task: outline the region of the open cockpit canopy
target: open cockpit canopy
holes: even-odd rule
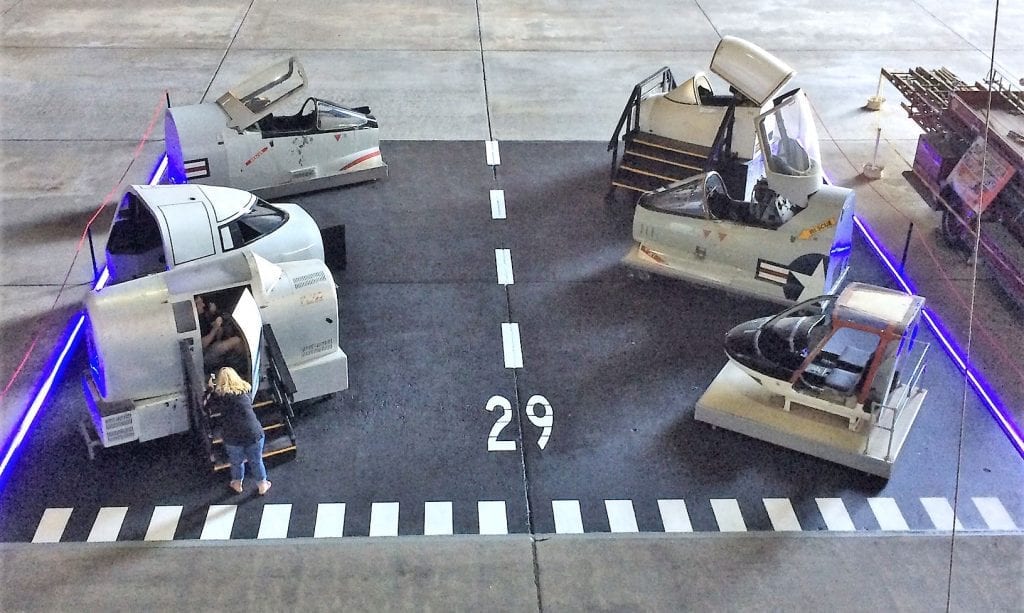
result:
[[[765,103],[793,78],[795,71],[786,64],[757,45],[733,36],[724,36],[713,54],[710,70],[725,80],[738,92],[760,105]]]
[[[821,165],[817,131],[809,104],[805,95],[800,90],[794,90],[780,98],[773,108],[762,114],[758,119],[758,135],[761,148],[769,170],[778,174],[796,177],[821,176]]]
[[[251,76],[222,95],[216,102],[228,116],[228,126],[240,132],[259,121],[263,117],[270,114],[273,110],[305,88],[307,81],[302,65],[294,56],[287,60],[273,65]]]

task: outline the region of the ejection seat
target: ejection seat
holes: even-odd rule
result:
[[[844,396],[852,396],[861,382],[879,342],[879,337],[871,333],[844,327],[835,331],[801,375],[800,382],[817,391],[829,390]]]

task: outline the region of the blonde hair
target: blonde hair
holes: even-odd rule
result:
[[[232,367],[222,367],[217,372],[213,388],[214,393],[220,395],[238,395],[250,393],[251,385],[239,376],[239,375]]]

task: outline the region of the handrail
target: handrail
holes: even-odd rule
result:
[[[271,379],[272,387],[275,394],[275,400],[284,407],[286,415],[293,416],[292,403],[292,398],[297,389],[291,374],[270,323],[265,323],[262,328],[268,354],[268,375]]]
[[[717,132],[710,151],[704,166],[704,172],[708,172],[712,170],[718,170],[721,155],[723,150],[731,152],[735,112],[735,102],[729,103],[729,105]]]
[[[179,351],[185,376],[186,391],[192,420],[207,457],[212,457],[212,429],[210,425],[210,416],[204,405],[204,395],[206,391],[206,383],[203,379],[203,374],[197,369],[193,358],[195,350],[194,340],[189,338],[179,340]]]
[[[897,395],[893,398],[886,397],[883,402],[878,404],[878,411],[873,415],[872,423],[888,433],[886,460],[891,460],[892,446],[896,425],[909,399],[911,392],[916,389],[925,368],[925,358],[930,348],[929,343],[918,341],[918,349],[914,351],[917,355],[913,371],[900,387]],[[882,424],[882,416],[885,411],[892,411],[892,418],[889,426]],[[869,441],[865,439],[865,452]]]
[[[609,142],[607,150],[613,152],[612,173],[614,174],[617,165],[618,149],[618,143],[625,127],[625,134],[630,134],[639,127],[639,111],[640,103],[654,92],[665,93],[676,87],[676,82],[669,67],[664,66],[635,85],[617,123],[613,134]]]

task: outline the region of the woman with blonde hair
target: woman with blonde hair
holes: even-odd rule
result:
[[[262,457],[265,438],[261,424],[254,412],[249,395],[251,387],[232,367],[224,367],[219,369],[213,380],[212,393],[209,400],[211,413],[219,412],[222,417],[221,422],[222,436],[230,464],[231,480],[228,486],[237,493],[242,493],[246,461],[258,479],[257,487],[260,495],[265,495],[271,486]]]

